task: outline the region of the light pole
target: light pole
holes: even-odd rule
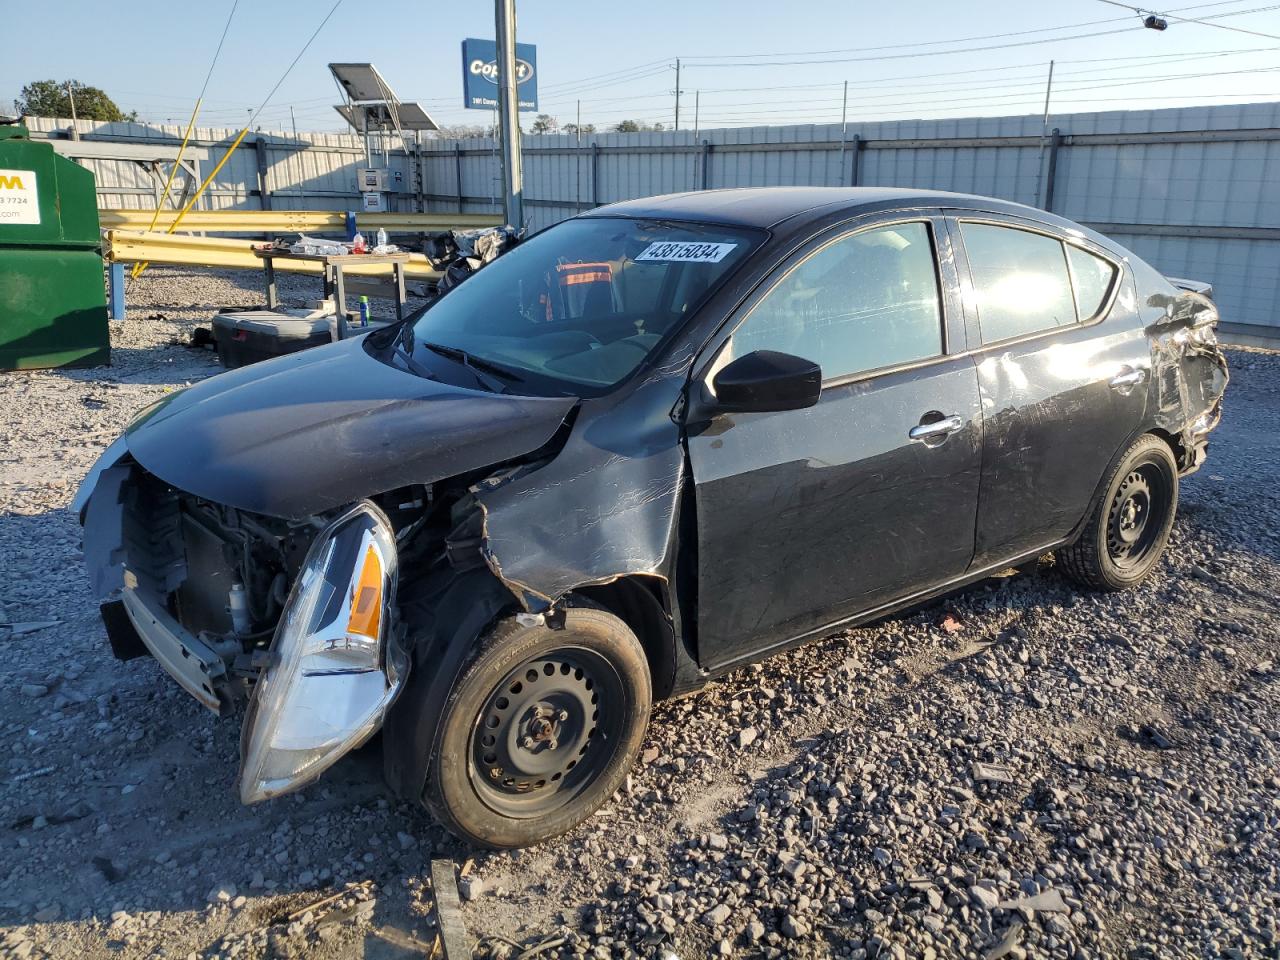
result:
[[[502,144],[502,164],[504,183],[504,208],[506,221],[518,231],[524,227],[523,205],[522,164],[520,146],[519,106],[516,71],[516,27],[515,0],[495,0],[495,14],[497,47],[500,133]]]

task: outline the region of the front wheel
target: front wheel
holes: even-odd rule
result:
[[[620,787],[640,748],[651,706],[651,685],[647,661],[641,643],[623,621],[600,608],[578,607],[565,609],[563,628],[508,618],[492,629],[448,697],[443,710],[438,754],[431,763],[423,800],[437,819],[462,838],[489,848],[514,848],[535,844],[570,830],[589,816]]]
[[[1148,434],[1136,440],[1111,470],[1091,508],[1084,531],[1075,543],[1055,552],[1058,564],[1070,578],[1083,586],[1096,590],[1115,591],[1135,586],[1148,576],[1158,561],[1170,537],[1178,500],[1178,469],[1168,445],[1158,437]]]

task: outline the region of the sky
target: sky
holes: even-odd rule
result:
[[[1146,30],[1133,8],[1100,1],[910,0],[906,2],[735,0],[646,0],[642,3],[518,0],[517,40],[536,45],[540,111],[569,124],[576,116],[604,131],[624,118],[673,127],[675,110],[676,60],[680,60],[680,128],[700,128],[842,121],[846,80],[848,121],[1041,114],[1050,60],[1055,60],[1051,113],[1280,100],[1280,2],[1226,0],[1159,8],[1170,24],[1166,31]],[[105,89],[121,107],[148,122],[185,124],[207,75],[234,0],[175,5],[151,0],[0,0],[7,35],[42,38],[38,43],[6,43],[0,63],[0,112],[7,112],[25,82],[73,78]],[[493,112],[462,108],[461,39],[494,36],[493,6],[484,0],[444,4],[413,0],[343,1],[290,71],[253,125],[268,130],[343,130],[329,61],[373,62],[402,100],[419,100],[440,124],[488,124]],[[333,5],[333,0],[239,0],[205,95],[199,126],[241,127],[263,102]]]

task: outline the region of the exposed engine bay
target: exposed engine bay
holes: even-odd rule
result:
[[[118,585],[170,617],[223,664],[211,673],[213,698],[200,698],[215,712],[244,705],[267,661],[265,656],[312,544],[341,510],[290,520],[258,514],[178,491],[126,458],[110,470],[119,472],[120,548],[116,555]],[[400,565],[419,577],[436,565],[458,559],[460,547],[478,548],[478,538],[448,539],[455,522],[452,509],[467,492],[465,483],[416,485],[371,498],[393,527]],[[121,660],[148,654],[147,649],[118,616],[107,616],[114,651]],[[92,508],[85,522],[90,531],[112,518],[93,515],[107,511]],[[113,599],[103,607],[122,606],[125,601]]]

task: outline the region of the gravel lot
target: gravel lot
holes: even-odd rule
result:
[[[1137,592],[1113,597],[1078,593],[1048,563],[1000,577],[913,615],[847,632],[735,674],[700,695],[657,707],[643,758],[626,788],[597,817],[565,839],[514,855],[466,851],[420,811],[385,794],[375,747],[366,748],[299,795],[244,809],[234,795],[239,723],[216,720],[145,659],[124,664],[111,659],[81,563],[78,526],[67,507],[81,477],[134,411],[167,391],[216,372],[213,356],[181,346],[218,305],[259,303],[258,276],[152,268],[130,289],[130,320],[113,326],[115,365],[108,369],[5,375],[0,384],[0,634],[0,957],[411,956],[430,950],[437,924],[429,861],[446,856],[465,866],[463,919],[481,955],[516,956],[515,943],[553,955],[945,957],[1280,957],[1280,494],[1280,354],[1234,350],[1226,413],[1205,469],[1185,481],[1175,538],[1157,576]],[[286,296],[317,296],[318,281],[285,278]]]

